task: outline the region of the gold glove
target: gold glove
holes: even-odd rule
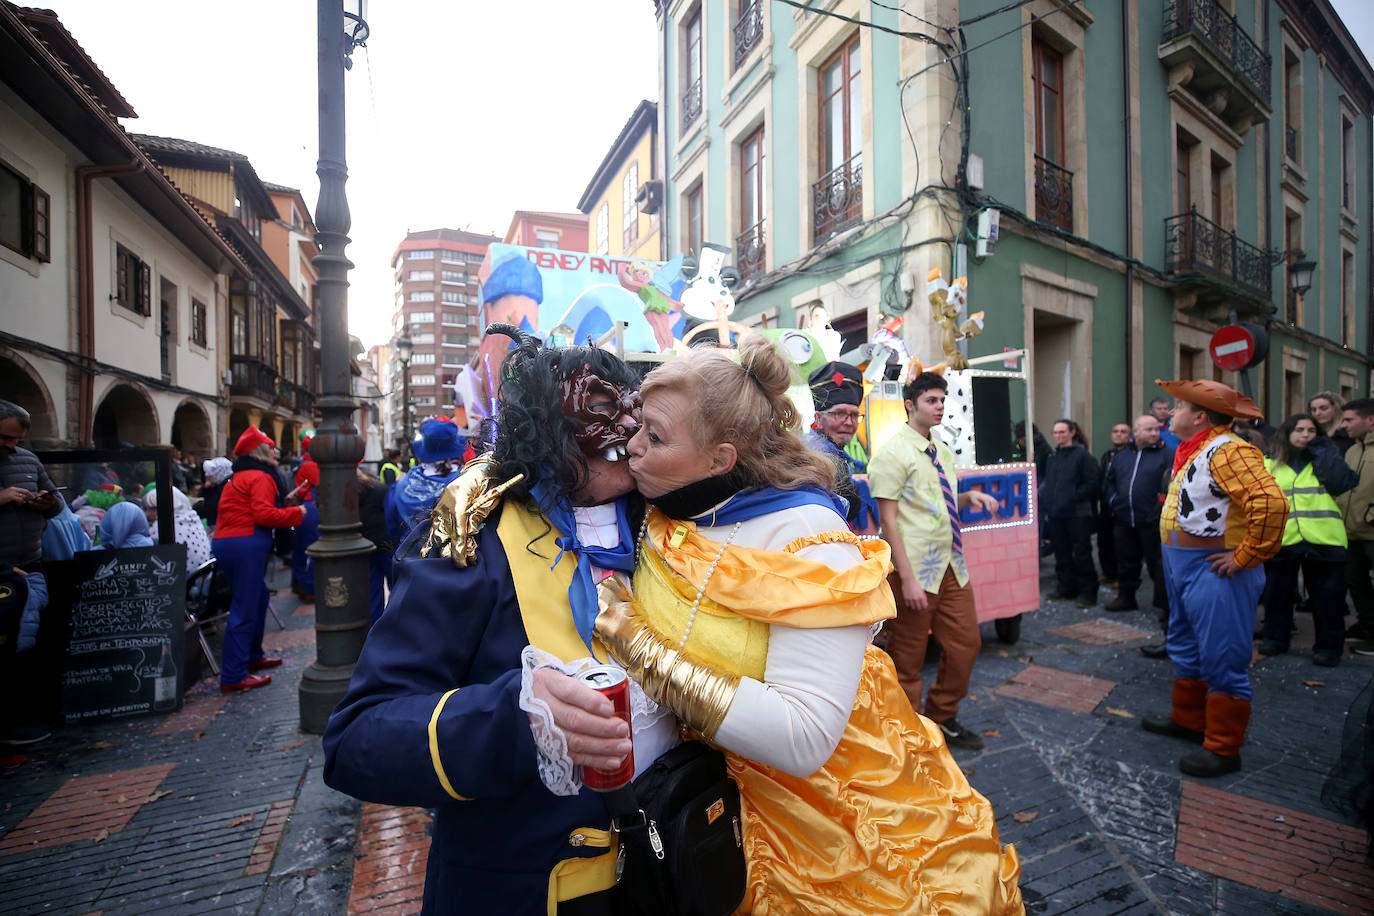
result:
[[[491,486],[495,467],[486,455],[468,463],[458,478],[446,486],[432,511],[430,533],[421,550],[421,557],[449,557],[457,567],[466,567],[475,561],[478,535],[491,511],[495,508],[504,492],[525,477],[522,473],[496,486]]]
[[[709,666],[686,657],[661,637],[641,618],[636,602],[620,580],[612,577],[603,581],[598,590],[600,611],[595,623],[595,631],[610,654],[655,702],[668,708],[688,726],[708,740],[714,737],[728,711],[739,684],[739,676],[722,674]]]

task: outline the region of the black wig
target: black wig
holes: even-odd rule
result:
[[[518,342],[517,348],[510,352],[502,368],[498,400],[497,433],[492,455],[504,479],[523,472],[525,479],[511,491],[524,497],[546,468],[552,473],[553,486],[567,496],[585,487],[591,481],[587,461],[574,439],[575,423],[562,414],[560,383],[583,371],[590,371],[605,381],[630,388],[639,387],[639,375],[616,355],[591,347],[545,348],[534,338],[507,324],[492,324],[485,332],[509,335]]]

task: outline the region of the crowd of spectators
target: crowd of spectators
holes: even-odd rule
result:
[[[1289,498],[1290,519],[1279,554],[1265,563],[1267,584],[1261,600],[1262,626],[1256,637],[1261,655],[1289,652],[1295,608],[1314,615],[1315,642],[1312,661],[1319,665],[1337,665],[1346,646],[1355,654],[1374,655],[1374,461],[1365,458],[1374,441],[1374,398],[1345,402],[1333,391],[1320,391],[1309,398],[1306,411],[1281,419],[1277,428],[1264,420],[1235,420],[1231,434],[1259,448],[1266,455],[1266,466]],[[1055,443],[1042,462],[1037,446],[1043,533],[1055,552],[1055,599],[1077,600],[1081,607],[1094,606],[1099,584],[1117,591],[1104,607],[1113,612],[1139,609],[1142,564],[1151,578],[1149,599],[1167,633],[1168,604],[1160,555],[1159,518],[1180,441],[1169,429],[1170,400],[1156,397],[1133,423],[1119,422],[1111,428],[1110,445],[1094,462],[1077,423],[1065,417],[1051,427]],[[1164,657],[1163,646],[1148,646],[1145,654]],[[1093,563],[1090,539],[1096,537],[1097,567]],[[1345,627],[1347,611],[1355,613],[1355,624]]]

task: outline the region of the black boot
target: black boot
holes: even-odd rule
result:
[[[1204,741],[1204,732],[1188,728],[1174,721],[1171,717],[1157,716],[1146,716],[1141,719],[1141,724],[1144,729],[1152,733],[1179,738],[1200,744]]]
[[[1239,754],[1224,756],[1205,750],[1183,755],[1179,761],[1179,768],[1184,774],[1201,778],[1208,778],[1232,773],[1241,769],[1241,760]]]

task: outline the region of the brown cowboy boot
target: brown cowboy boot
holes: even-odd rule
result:
[[[1207,686],[1205,680],[1189,678],[1175,678],[1173,682],[1172,709],[1170,717],[1146,716],[1141,719],[1142,727],[1149,732],[1180,738],[1198,743],[1203,742],[1206,720]]]
[[[1179,769],[1187,775],[1205,778],[1235,772],[1241,768],[1240,749],[1243,744],[1251,712],[1251,701],[1225,694],[1213,693],[1206,697],[1206,734],[1202,751],[1182,756],[1179,762]]]

